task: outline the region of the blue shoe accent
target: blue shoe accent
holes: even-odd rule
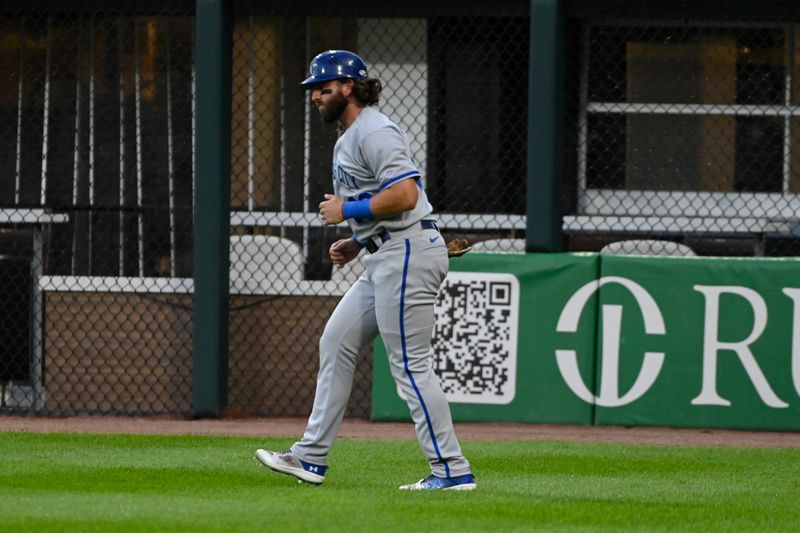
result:
[[[328,468],[327,466],[317,465],[306,462],[298,459],[302,466],[304,470],[320,476],[324,476]]]
[[[414,484],[406,485],[400,487],[401,490],[473,490],[476,486],[474,475],[470,474],[448,478],[441,478],[432,474],[427,477]]]

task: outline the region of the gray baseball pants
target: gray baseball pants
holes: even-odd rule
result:
[[[406,398],[416,429],[417,439],[434,474],[440,477],[453,477],[471,473],[470,465],[463,456],[453,428],[449,406],[432,367],[431,339],[434,321],[434,302],[439,288],[448,272],[449,262],[443,237],[434,229],[422,230],[416,224],[412,229],[396,232],[373,254],[364,256],[366,271],[342,298],[329,320],[320,341],[320,366],[313,409],[303,438],[292,446],[291,451],[295,456],[308,463],[326,465],[329,451],[338,433],[351,391],[357,354],[380,334],[385,345],[393,378]]]

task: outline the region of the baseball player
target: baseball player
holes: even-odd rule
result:
[[[435,296],[449,269],[448,250],[440,235],[403,130],[386,116],[371,107],[379,101],[381,82],[368,76],[365,63],[357,54],[341,50],[330,50],[319,54],[310,63],[310,76],[300,84],[311,91],[311,100],[326,123],[338,122],[342,131],[333,151],[333,191],[319,205],[320,216],[325,226],[347,221],[354,235],[336,242],[328,249],[332,262],[340,267],[355,259],[362,249],[368,250],[363,260],[367,271],[343,297],[327,323],[320,341],[320,366],[313,408],[304,436],[286,452],[256,451],[256,458],[268,468],[313,484],[323,484],[328,466],[327,457],[337,435],[351,391],[357,353],[380,334],[386,346],[393,377],[407,399],[419,443],[433,473],[418,482],[399,487],[404,490],[472,490],[477,486],[468,461],[463,457],[452,423],[449,407],[432,367],[431,344]]]

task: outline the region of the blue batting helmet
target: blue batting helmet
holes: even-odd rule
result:
[[[345,78],[358,79],[367,79],[367,70],[365,62],[356,54],[345,50],[328,50],[317,55],[311,62],[309,68],[309,72],[310,76],[303,81],[301,85],[309,85],[332,80]]]

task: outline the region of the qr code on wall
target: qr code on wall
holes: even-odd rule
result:
[[[517,358],[517,337],[519,306],[519,282],[515,276],[505,273],[450,272],[440,289],[435,306],[435,322],[433,338],[434,368],[448,400],[457,403],[508,404],[515,398]]]

